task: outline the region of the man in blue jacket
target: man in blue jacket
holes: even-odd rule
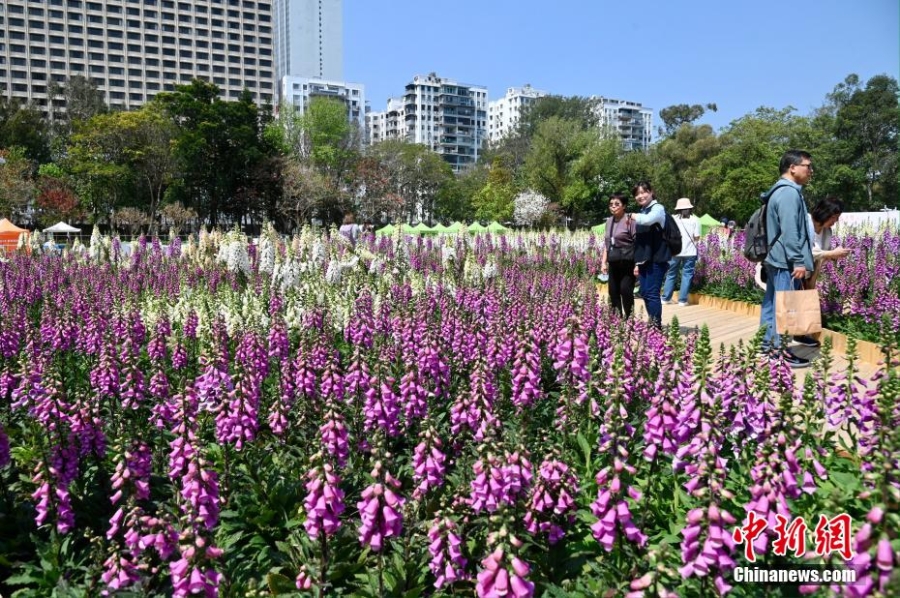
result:
[[[767,276],[765,296],[762,303],[760,324],[765,326],[764,346],[777,356],[781,355],[792,368],[809,367],[809,360],[799,357],[782,346],[782,340],[776,329],[775,310],[775,291],[797,290],[802,288],[803,281],[811,275],[814,268],[806,205],[801,190],[812,178],[813,166],[810,154],[799,150],[788,150],[780,161],[781,178],[762,197],[769,196],[766,218],[768,253],[763,265]]]

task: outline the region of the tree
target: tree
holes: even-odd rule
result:
[[[599,117],[597,113],[599,99],[574,96],[549,95],[539,98],[531,104],[522,109],[516,132],[525,138],[530,139],[534,137],[541,123],[555,117],[559,119],[575,122],[580,130],[596,129],[599,123]]]
[[[487,184],[488,170],[484,163],[480,163],[467,170],[450,177],[446,181],[440,188],[435,199],[435,205],[434,219],[447,222],[461,220],[467,221],[473,219],[474,209],[472,205],[472,200],[476,193]]]
[[[700,118],[705,114],[706,110],[717,111],[717,105],[714,103],[709,103],[704,106],[699,104],[690,105],[684,104],[680,104],[667,107],[660,110],[659,114],[664,126],[659,128],[659,132],[660,136],[671,137],[683,125],[692,123]]]
[[[300,122],[304,135],[304,155],[308,157],[314,165],[327,171],[334,176],[341,177],[347,172],[358,154],[359,136],[354,126],[349,123],[347,105],[338,99],[323,97],[313,97],[310,102],[306,113],[301,116]]]
[[[164,206],[160,211],[162,218],[162,225],[171,227],[177,236],[188,224],[197,221],[197,212],[191,208],[185,208],[181,203],[172,203]]]
[[[76,192],[91,221],[95,223],[106,220],[119,205],[135,201],[135,174],[132,167],[127,161],[124,141],[121,135],[116,114],[102,114],[94,117],[70,137],[62,164],[72,175]]]
[[[220,101],[218,87],[205,81],[195,80],[190,84],[177,86],[175,91],[161,93],[153,100],[177,126],[174,149],[180,177],[172,181],[165,198],[196,209],[201,218],[207,218],[215,227],[223,220],[236,223],[258,214],[257,205],[274,205],[276,177],[261,176],[277,152],[270,138],[263,135],[266,118],[255,105],[251,94],[245,90],[236,102]]]
[[[17,99],[8,99],[0,93],[0,148],[10,148],[15,146],[22,148],[24,157],[38,164],[48,162],[50,158],[50,141],[47,123],[38,109],[30,104],[22,106]]]
[[[721,142],[710,125],[695,125],[686,123],[679,126],[672,134],[655,145],[651,151],[652,158],[656,166],[655,171],[651,177],[657,196],[661,198],[672,200],[682,197],[689,197],[698,209],[705,209],[708,204],[709,187],[714,180],[700,176],[704,161],[718,153],[721,148]]]
[[[151,220],[151,233],[156,231],[156,215],[166,187],[175,175],[177,165],[174,151],[175,125],[157,106],[151,103],[137,111],[102,114],[94,117],[74,135],[68,153],[68,165],[78,177],[87,177],[92,184],[95,180],[102,190],[115,189],[127,180],[140,184],[146,190],[145,201],[140,202],[141,195],[133,195],[132,199],[145,206]],[[113,209],[117,203],[92,206],[96,211]]]
[[[499,158],[495,158],[488,172],[486,184],[472,197],[472,206],[475,211],[475,218],[486,220],[509,220],[513,214],[514,205],[513,200],[516,194],[516,190],[513,180],[512,172],[505,167]]]
[[[29,205],[35,193],[35,187],[32,177],[32,166],[23,149],[18,147],[14,147],[10,149],[0,149],[0,217],[7,217],[12,220],[22,220],[27,214]]]
[[[582,129],[579,122],[552,117],[539,125],[534,137],[531,150],[525,164],[529,186],[563,208],[574,219],[581,215],[599,194],[598,182],[602,179],[614,176],[616,162],[621,146],[615,138],[602,139],[597,129]]]
[[[65,119],[70,123],[86,122],[96,115],[105,113],[109,110],[104,100],[104,95],[94,80],[79,75],[71,76],[61,91],[64,97],[66,106]]]
[[[64,156],[69,139],[75,128],[97,115],[109,112],[104,100],[104,95],[93,80],[80,75],[74,75],[63,85],[51,80],[48,86],[51,140],[52,152],[55,158]],[[62,96],[62,102],[58,103],[58,96]]]
[[[151,223],[151,219],[145,212],[133,207],[126,207],[116,211],[112,216],[111,221],[114,227],[120,227],[126,229],[130,235],[134,236]]]
[[[794,130],[805,120],[793,114],[794,109],[790,107],[784,109],[758,108],[755,113],[740,118],[730,124],[720,136],[722,147],[720,151],[703,162],[700,176],[708,187],[713,206],[723,214],[740,223],[746,221],[759,205],[759,195],[770,187],[779,176],[778,167],[781,156],[790,146]]]
[[[374,157],[382,166],[388,181],[388,193],[393,194],[400,198],[401,209],[387,216],[392,220],[401,221],[431,220],[434,216],[436,202],[442,188],[452,180],[453,174],[450,165],[424,145],[411,143],[403,140],[387,140],[370,148],[370,156]]]
[[[37,186],[37,220],[39,224],[46,227],[61,221],[79,221],[83,216],[83,210],[68,180],[66,173],[57,164],[44,164],[39,169],[39,176]]]
[[[517,195],[514,199],[514,220],[518,224],[531,227],[548,211],[550,201],[544,196],[529,189]]]
[[[897,177],[898,130],[900,130],[900,106],[898,102],[898,84],[896,79],[883,75],[872,77],[862,89],[855,75],[850,75],[842,88],[838,86],[833,96],[837,102],[837,110],[835,116],[835,133],[838,140],[846,144],[848,162],[863,172],[867,199],[867,208],[877,208],[878,204],[896,200],[898,184]]]
[[[174,152],[175,126],[154,104],[148,104],[138,111],[117,113],[114,119],[123,138],[123,156],[138,178],[144,182],[148,191],[149,199],[147,210],[151,222],[150,234],[156,233],[157,213],[165,188],[171,181],[176,171],[177,164]]]
[[[301,226],[322,210],[332,195],[329,188],[331,184],[327,177],[312,166],[295,156],[285,158],[282,180],[282,194],[276,205],[277,212],[288,220],[291,230]]]

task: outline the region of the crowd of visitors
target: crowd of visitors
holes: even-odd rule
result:
[[[763,350],[767,355],[783,360],[794,368],[808,367],[810,361],[787,348],[788,342],[814,348],[821,344],[815,335],[801,335],[783,339],[776,327],[775,293],[803,289],[814,289],[823,261],[842,259],[850,252],[842,247],[832,248],[832,229],[844,211],[841,201],[831,196],[821,200],[808,212],[802,190],[813,177],[814,167],[810,153],[799,150],[788,150],[779,163],[780,178],[760,197],[767,207],[764,213],[768,253],[757,269],[756,281],[765,289],[759,324],[763,330]],[[634,286],[638,284],[649,322],[656,327],[662,327],[662,304],[675,304],[674,293],[678,282],[677,305],[686,307],[698,257],[697,244],[700,238],[700,221],[693,213],[694,206],[690,198],[681,198],[676,202],[674,220],[681,233],[681,252],[673,256],[664,238],[666,210],[656,197],[649,181],[640,181],[631,191],[639,210],[633,214],[626,213],[628,198],[622,194],[613,194],[609,200],[610,216],[606,222],[601,265],[601,279],[607,281],[610,303],[623,317],[630,317],[634,309]],[[724,238],[732,240],[737,229],[736,221],[723,219]]]

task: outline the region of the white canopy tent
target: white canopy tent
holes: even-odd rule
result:
[[[43,230],[44,233],[52,233],[57,234],[68,233],[79,233],[80,229],[69,225],[66,223],[61,221],[52,226]]]

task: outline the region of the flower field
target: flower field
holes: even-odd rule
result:
[[[900,231],[891,229],[872,231],[852,229],[842,236],[835,236],[832,243],[833,247],[843,246],[851,250],[851,254],[840,261],[825,261],[817,283],[822,305],[823,322],[828,328],[876,343],[881,342],[883,335],[900,338]],[[743,233],[738,231],[732,243],[714,234],[707,235],[698,245],[699,257],[693,285],[700,292],[726,298],[761,303],[763,292],[754,282],[754,265],[746,260],[741,252],[731,248],[743,246]]]
[[[95,236],[89,246],[61,256],[15,254],[0,264],[0,594],[7,596],[574,596],[640,596],[899,595],[900,586],[900,364],[895,343],[885,340],[886,363],[871,381],[860,379],[851,354],[849,369],[836,371],[827,346],[800,390],[789,367],[757,355],[758,341],[722,352],[710,346],[708,333],[659,332],[639,321],[623,322],[612,313],[591,282],[599,257],[594,237],[533,234],[434,238],[367,238],[352,248],[340,236],[308,231],[286,241],[267,231],[256,245],[236,233],[202,235],[197,243],[142,241],[124,258],[118,241]],[[845,562],[858,578],[849,585],[765,586],[737,583],[736,567]]]

